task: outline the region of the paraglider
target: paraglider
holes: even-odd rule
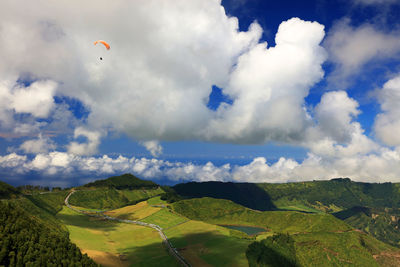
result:
[[[94,45],[97,45],[99,43],[103,44],[106,48],[108,51],[110,49],[110,45],[106,42],[102,40],[98,40],[94,42]],[[101,58],[100,56],[100,60],[103,60],[102,56]]]
[[[106,42],[102,40],[98,40],[94,42],[94,45],[97,45],[99,43],[103,44],[106,48],[108,51],[110,49],[110,45]]]

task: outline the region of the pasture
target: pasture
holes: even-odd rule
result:
[[[86,253],[98,263],[107,266],[128,266],[132,265],[139,266],[179,266],[175,259],[170,256],[163,245],[159,236],[155,230],[137,225],[121,223],[102,219],[89,217],[75,212],[65,207],[57,215],[67,228],[70,234],[70,240],[74,243],[85,253]]]

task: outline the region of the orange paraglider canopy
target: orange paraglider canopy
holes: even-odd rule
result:
[[[110,49],[110,45],[106,42],[102,40],[98,40],[94,42],[94,46],[95,45],[98,43],[102,43],[107,49],[108,51]]]

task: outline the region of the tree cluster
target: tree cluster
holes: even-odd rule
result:
[[[75,244],[71,243],[68,237],[68,233],[60,229],[54,228],[40,220],[40,219],[27,213],[23,208],[19,207],[17,201],[0,201],[0,266],[98,266],[87,255],[83,255]]]

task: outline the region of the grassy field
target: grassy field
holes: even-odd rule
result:
[[[185,258],[194,266],[248,266],[247,260],[245,254],[247,247],[252,241],[250,240],[238,238],[230,236],[230,231],[226,228],[198,221],[191,220],[165,231],[166,234],[172,243]]]
[[[147,201],[143,201],[135,205],[131,205],[121,208],[109,211],[108,211],[104,214],[106,214],[113,217],[117,217],[122,219],[139,220],[143,219],[161,210],[161,208],[159,207],[153,207],[149,205]]]
[[[141,221],[158,225],[162,228],[165,229],[173,227],[182,223],[183,223],[188,220],[188,219],[173,212],[166,208],[162,208],[162,209],[143,219]]]
[[[108,215],[113,216],[134,219],[140,219],[143,217],[142,221],[159,225],[164,228],[165,233],[171,242],[188,261],[194,266],[248,266],[245,254],[246,249],[252,240],[232,236],[232,231],[224,227],[210,224],[203,222],[190,220],[166,208],[154,207],[150,205],[166,204],[157,197],[143,202],[107,212]]]
[[[171,211],[167,208],[153,207],[148,203],[155,205],[165,203],[157,197],[148,201],[105,212],[110,216],[126,218],[144,221],[157,224],[164,228],[167,236],[180,253],[194,266],[248,266],[245,254],[247,247],[253,240],[232,236],[232,231],[226,228],[198,221],[190,220]],[[167,253],[162,245],[159,235],[152,229],[138,226],[93,218],[71,211],[65,207],[57,216],[68,228],[72,242],[76,243],[80,248],[97,262],[106,266],[176,266],[175,260]]]
[[[163,245],[157,232],[152,229],[131,224],[120,223],[96,218],[92,218],[75,212],[65,207],[56,215],[66,226],[70,233],[70,240],[79,246],[82,251],[86,253],[97,262],[105,266],[179,266],[175,260],[168,253]]]
[[[96,209],[88,208],[77,206],[72,205],[70,206],[76,209],[77,209],[91,213],[101,212],[105,212],[107,210],[100,209]]]
[[[166,201],[162,200],[160,196],[156,196],[156,197],[151,198],[147,200],[147,203],[150,205],[166,205],[167,203]]]

